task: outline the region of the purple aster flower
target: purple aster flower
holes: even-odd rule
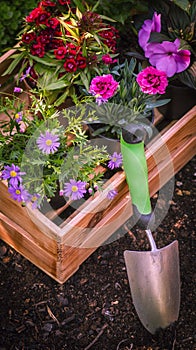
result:
[[[38,202],[39,197],[40,199],[40,195],[35,193],[35,194],[32,195],[30,200],[31,200],[32,205],[32,209],[35,209],[40,207],[39,203]]]
[[[10,166],[5,166],[3,171],[2,172],[1,178],[5,180],[8,180],[10,185],[13,186],[17,186],[19,182],[23,182],[22,181],[21,175],[24,175],[25,173],[20,171],[20,168],[18,167],[13,164]]]
[[[119,83],[115,81],[112,75],[111,74],[107,74],[107,75],[100,76],[96,76],[96,77],[92,79],[90,86],[89,91],[92,95],[96,97],[96,103],[97,101],[99,105],[100,104],[107,101],[109,98],[113,97],[117,90],[119,85]]]
[[[18,87],[14,87],[14,92],[17,93],[22,93],[23,91],[23,89]]]
[[[14,186],[10,186],[8,189],[8,191],[13,199],[18,201],[19,202],[25,202],[29,200],[29,196],[30,196],[28,192],[26,191],[22,185],[18,185]]]
[[[41,134],[37,140],[37,144],[39,149],[44,153],[47,154],[54,153],[58,148],[60,144],[59,139],[59,138],[57,135],[53,134],[48,131],[46,131],[45,134]]]
[[[145,20],[143,25],[138,34],[138,38],[139,44],[143,49],[145,51],[149,39],[152,32],[160,32],[161,30],[161,14],[157,15],[156,11],[153,16],[152,20],[149,19]]]
[[[164,94],[167,86],[168,84],[167,76],[165,72],[160,71],[155,68],[151,66],[149,66],[142,70],[137,76],[137,82],[141,88],[142,92],[149,94],[155,94],[159,93],[160,94]]]
[[[17,123],[18,123],[22,120],[23,114],[23,112],[21,111],[17,113],[16,113],[14,117],[15,117],[16,124]]]
[[[67,183],[65,183],[64,188],[64,194],[69,197],[73,200],[81,199],[84,195],[86,192],[86,182],[84,182],[80,181],[82,180],[76,181],[73,179],[72,179]]]
[[[115,198],[114,197],[119,193],[117,191],[113,189],[114,190],[110,190],[107,195],[107,198],[111,200]]]
[[[189,50],[181,50],[180,47],[180,40],[176,39],[174,42],[164,41],[161,43],[152,43],[154,44],[152,47],[150,43],[147,47],[146,56],[147,57],[149,57],[149,62],[159,70],[165,72],[168,77],[172,77],[174,74],[179,73],[185,70],[189,66],[190,62],[190,56],[191,54]]]
[[[119,168],[122,164],[122,155],[120,152],[119,154],[116,152],[114,152],[113,155],[110,156],[110,159],[108,163],[108,167],[113,170],[115,168]]]

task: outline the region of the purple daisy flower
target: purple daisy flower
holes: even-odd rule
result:
[[[21,175],[23,175],[25,174],[25,172],[21,172],[19,167],[13,164],[10,166],[5,166],[3,171],[2,172],[1,178],[5,180],[8,180],[10,185],[13,186],[19,185],[17,184],[22,181]]]
[[[31,70],[31,66],[29,66],[26,71],[22,76],[20,79],[20,81],[22,81],[28,76],[29,76]]]
[[[69,199],[75,200],[83,198],[83,197],[86,192],[86,182],[82,182],[81,180],[77,181],[76,181],[73,179],[72,179],[67,183],[65,183],[64,188],[64,194],[69,197],[71,198]]]
[[[110,159],[108,163],[108,167],[113,170],[115,168],[119,168],[122,164],[122,155],[120,152],[119,154],[116,152],[114,152],[113,155],[110,156]]]
[[[119,193],[117,191],[113,189],[114,190],[110,190],[107,195],[107,198],[111,200],[115,198],[114,197]]]
[[[8,189],[8,193],[9,192],[12,198],[13,199],[18,201],[19,202],[25,202],[29,200],[29,196],[30,196],[28,192],[26,191],[22,185],[18,185],[14,186],[10,186]]]
[[[54,153],[58,148],[60,144],[59,139],[59,138],[57,135],[53,134],[48,131],[46,131],[45,134],[41,134],[37,140],[36,142],[38,146],[38,147],[43,153],[47,154]]]
[[[16,113],[14,117],[15,117],[16,124],[17,123],[18,123],[22,120],[23,116],[23,112],[21,110],[20,112]]]
[[[39,197],[40,199],[40,195],[35,193],[35,195],[34,193],[31,197],[32,209],[35,209],[40,207],[39,203],[38,202]]]

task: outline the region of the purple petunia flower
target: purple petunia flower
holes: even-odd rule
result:
[[[38,147],[43,153],[47,154],[54,153],[58,148],[60,144],[58,136],[48,131],[46,131],[45,134],[41,134],[37,140],[36,142],[38,146]]]
[[[152,20],[149,19],[145,20],[143,25],[138,34],[138,38],[139,44],[143,49],[145,52],[148,42],[148,41],[152,32],[160,32],[161,30],[161,14],[157,15],[156,11],[153,16]]]
[[[116,82],[111,74],[107,74],[107,75],[100,76],[96,76],[96,77],[92,79],[90,86],[89,91],[92,95],[96,97],[96,101],[99,105],[102,103],[107,102],[108,99],[114,96],[118,88],[119,84],[120,83]]]
[[[119,154],[116,152],[114,152],[113,155],[110,156],[110,159],[108,163],[108,167],[113,170],[115,168],[119,168],[122,164],[122,155],[120,152]]]
[[[167,86],[168,84],[167,76],[165,72],[160,71],[155,68],[150,66],[151,67],[147,67],[140,72],[137,76],[137,82],[141,88],[142,92],[149,94],[155,94],[159,93],[160,94],[164,94]]]
[[[76,181],[73,179],[72,179],[67,183],[65,183],[64,188],[64,194],[69,197],[71,198],[69,199],[75,200],[83,198],[83,197],[86,192],[86,182],[82,182],[81,180],[77,181]]]
[[[14,87],[14,92],[17,93],[22,93],[23,91],[23,89],[18,87]]]
[[[19,202],[25,202],[29,200],[29,196],[30,196],[28,192],[26,191],[22,185],[18,185],[14,186],[10,186],[8,189],[8,191],[13,199],[18,201]]]
[[[176,39],[174,42],[164,41],[161,43],[153,43],[153,46],[149,44],[145,53],[145,56],[149,58],[149,62],[159,70],[165,72],[168,77],[171,77],[177,73],[179,73],[185,70],[189,66],[190,62],[190,56],[191,54],[189,50],[181,50],[180,47],[180,40]]]
[[[23,112],[21,110],[20,112],[16,113],[14,117],[15,117],[16,124],[17,123],[18,123],[22,120],[23,116]]]
[[[10,166],[5,166],[3,171],[2,172],[1,178],[5,180],[8,180],[10,185],[13,186],[17,186],[20,181],[21,184],[22,180],[21,175],[25,175],[25,172],[21,172],[19,167],[13,164]]]
[[[110,190],[107,195],[107,198],[111,200],[115,198],[115,196],[119,193],[117,191],[113,189],[114,190]]]

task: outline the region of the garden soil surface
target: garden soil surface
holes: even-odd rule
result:
[[[82,265],[78,271],[66,282],[61,286],[2,241],[0,243],[0,350],[109,350],[191,350],[196,349],[195,323],[195,259],[194,252],[195,232],[194,228],[195,210],[195,159],[193,159],[175,176],[175,185],[168,212],[154,234],[159,249],[177,239],[179,243],[181,280],[181,302],[179,319],[167,328],[152,335],[142,326],[133,306],[123,255],[124,250],[149,250],[149,246],[144,232],[136,227],[132,227],[130,220],[116,232],[114,241],[104,245],[96,250]],[[164,206],[164,199],[162,199],[162,206]],[[157,201],[155,195],[153,201]]]

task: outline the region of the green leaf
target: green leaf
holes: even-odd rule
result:
[[[59,81],[52,83],[46,86],[46,89],[49,90],[55,90],[64,88],[68,86],[69,86],[70,83],[68,82],[62,81]]]
[[[1,75],[3,76],[8,75],[12,73],[16,67],[20,62],[21,61],[23,60],[26,54],[25,52],[21,52],[21,53],[16,56],[18,57],[15,57],[15,58],[10,64],[6,71]],[[14,56],[9,57],[11,58]]]
[[[46,60],[45,56],[44,58],[40,58],[36,56],[30,55],[29,56],[32,60],[47,66],[51,67],[55,67],[57,66],[57,62],[55,60],[48,58]]]

